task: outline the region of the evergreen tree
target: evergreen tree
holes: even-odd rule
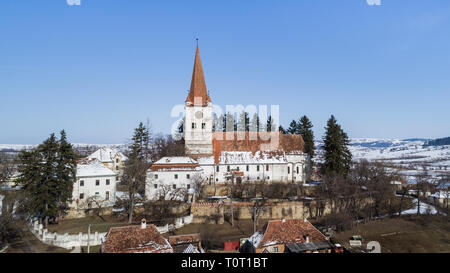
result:
[[[225,117],[226,122],[225,126],[226,130],[226,132],[231,132],[235,131],[235,127],[236,127],[235,123],[235,119],[233,114],[229,112],[228,112]]]
[[[287,133],[285,129],[280,125],[279,128],[279,132],[283,133],[281,134],[286,134]]]
[[[131,144],[130,144],[126,153],[128,158],[125,164],[123,179],[124,184],[126,185],[129,196],[128,200],[129,204],[125,207],[129,208],[128,215],[128,222],[131,223],[133,218],[134,209],[136,202],[136,194],[139,193],[143,194],[145,190],[146,172],[149,166],[150,152],[149,146],[150,138],[149,126],[144,126],[142,122],[140,122],[138,127],[134,131]]]
[[[249,131],[254,132],[258,132],[260,128],[259,127],[259,117],[257,113],[256,112],[253,116],[252,120],[250,122],[249,127]]]
[[[42,212],[41,217],[44,219],[46,227],[48,224],[48,220],[57,216],[58,210],[58,197],[59,193],[58,186],[57,168],[58,144],[54,134],[51,134],[49,138],[40,145],[38,149],[42,156],[43,161],[41,173],[42,173],[42,183],[41,185],[45,190],[42,195],[44,203],[44,209]]]
[[[239,116],[239,118],[237,126],[237,131],[242,132],[247,131],[247,126],[248,126],[247,122],[247,118],[248,114],[244,111],[242,111]]]
[[[275,131],[276,126],[275,128],[275,126],[271,115],[270,114],[267,120],[267,123],[266,128],[267,132]]]
[[[29,213],[34,216],[38,216],[43,221],[45,226],[48,226],[49,219],[55,219],[62,208],[60,201],[67,201],[71,196],[71,185],[67,186],[67,181],[63,181],[64,178],[59,177],[62,173],[63,168],[59,166],[60,154],[60,146],[53,133],[50,137],[41,144],[35,150],[29,151],[22,151],[19,155],[19,163],[18,170],[20,174],[18,181],[21,185],[25,196],[24,204]]]
[[[227,114],[223,114],[225,115],[221,115],[222,121],[222,131],[225,132],[227,131],[226,128]]]
[[[299,121],[297,124],[297,133],[301,135],[304,141],[305,152],[309,155],[311,159],[314,157],[314,135],[312,129],[313,125],[312,124],[306,115],[304,115]],[[292,123],[291,121],[291,125],[293,125],[293,122],[295,123],[295,121],[293,121]]]
[[[29,212],[31,216],[39,216],[44,214],[46,198],[46,190],[42,184],[42,175],[43,161],[41,153],[36,149],[30,151],[24,150],[21,151],[18,156],[18,171],[20,175],[17,181],[19,185],[20,185],[24,195],[22,206]]]
[[[350,150],[348,149],[349,141],[347,134],[343,130],[336,120],[334,116],[332,115],[327,123],[325,136],[323,137],[325,154],[324,152],[324,162],[322,168],[322,173],[326,175],[347,175],[349,171],[352,160],[352,156]]]
[[[56,158],[57,166],[57,172],[58,182],[57,189],[58,211],[59,212],[58,216],[61,217],[63,213],[68,209],[67,203],[72,197],[73,185],[76,181],[76,161],[77,157],[73,149],[72,145],[67,141],[67,137],[65,132],[63,129],[60,133],[59,147],[57,159]]]
[[[245,112],[245,125],[246,123],[245,127],[245,131],[248,131],[246,132],[250,131],[250,120],[249,113],[247,112]]]
[[[287,128],[287,133],[290,134],[296,134],[298,130],[298,126],[296,121],[294,120],[292,120],[288,129]]]
[[[213,113],[212,132],[213,130],[213,132],[220,131],[221,131],[222,127],[222,123],[220,118],[218,117],[216,113]]]

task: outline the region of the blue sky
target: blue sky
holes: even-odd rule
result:
[[[239,0],[215,1],[81,0],[81,6],[68,6],[65,0],[1,0],[0,7],[0,143],[39,143],[51,133],[65,128],[71,141],[87,143],[121,143],[127,141],[139,121],[149,119],[155,132],[168,133],[174,119],[169,116],[173,106],[184,102],[190,83],[195,50],[195,38],[199,37],[200,49],[206,81],[213,102],[223,107],[227,104],[280,105],[281,124],[287,126],[291,120],[305,114],[312,120],[317,138],[322,136],[327,119],[333,113],[350,137],[423,138],[450,136],[450,0],[382,0],[382,6],[368,6],[365,0],[323,0],[293,1]]]

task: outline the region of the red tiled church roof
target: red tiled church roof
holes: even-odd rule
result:
[[[286,153],[304,152],[304,142],[302,136],[300,135],[283,134],[279,132],[259,132],[261,133],[253,132],[213,132],[213,147],[215,163],[217,164],[220,155],[222,151],[243,151],[255,153],[258,151],[283,151]],[[260,134],[267,134],[264,136]]]
[[[190,89],[186,102],[190,102],[191,106],[196,105],[206,106],[208,102],[212,102],[207,92],[205,80],[201,62],[199,50],[198,45],[197,47],[193,71]]]

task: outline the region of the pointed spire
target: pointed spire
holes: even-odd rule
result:
[[[191,84],[188,96],[185,102],[189,102],[193,105],[197,105],[206,106],[208,102],[212,102],[208,94],[206,87],[200,56],[198,44],[197,46],[194,65],[192,77]]]

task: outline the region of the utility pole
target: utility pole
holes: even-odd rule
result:
[[[257,232],[256,231],[256,207],[254,207],[253,210],[253,233]]]
[[[231,216],[231,225],[234,226],[234,215],[233,204],[231,196],[231,188],[230,191],[230,198],[229,196],[230,200]]]
[[[87,248],[87,253],[90,253],[90,232],[91,224],[89,224],[88,227],[88,233]]]

